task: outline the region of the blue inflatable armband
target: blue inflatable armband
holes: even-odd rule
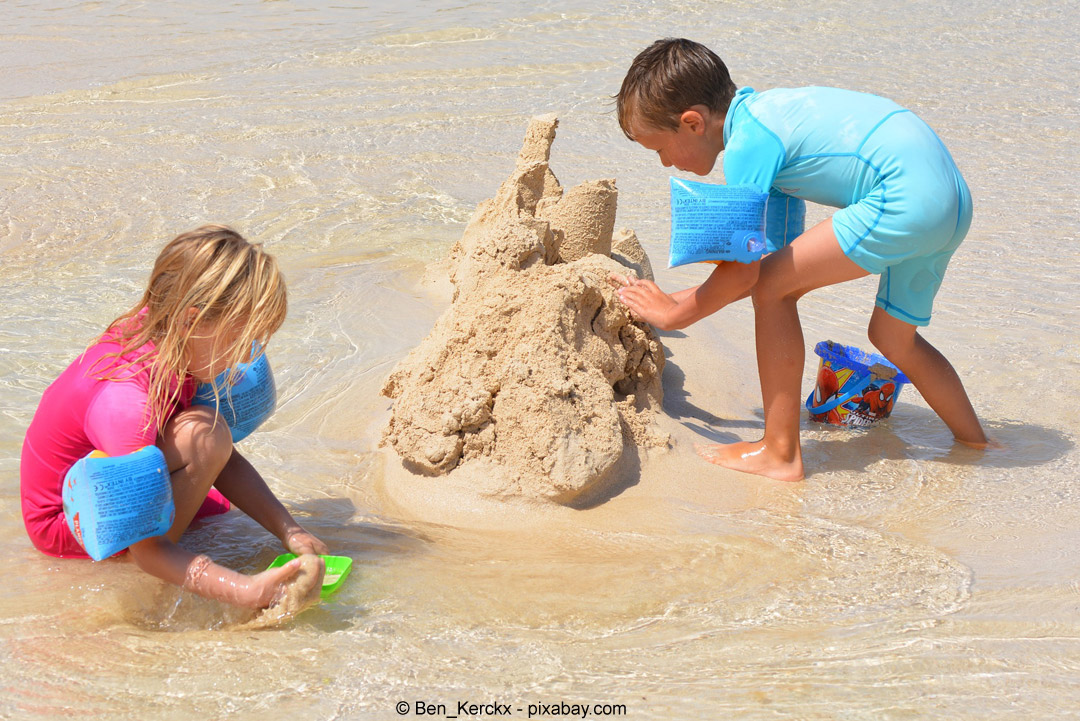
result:
[[[772,189],[769,194],[766,213],[766,252],[774,252],[789,244],[804,232],[806,204],[803,200]]]
[[[768,194],[751,185],[729,186],[689,181],[671,176],[671,231],[669,267],[699,262],[735,261],[749,264],[761,258],[766,249],[765,223]]]
[[[256,349],[257,357],[249,363],[241,363],[237,368],[238,377],[232,385],[227,384],[231,370],[226,370],[215,379],[216,384],[223,389],[216,407],[229,426],[233,442],[239,442],[261,425],[273,412],[276,406],[277,396],[276,386],[270,366],[265,354]],[[204,383],[198,387],[192,404],[215,406],[215,396],[212,384]]]
[[[66,475],[62,490],[62,502],[68,528],[93,560],[100,561],[144,539],[165,534],[174,522],[175,511],[169,471],[162,451],[155,446],[146,446],[134,453],[113,457],[96,450],[75,463]]]

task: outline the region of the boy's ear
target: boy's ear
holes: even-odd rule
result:
[[[685,128],[692,133],[698,135],[703,135],[706,128],[705,118],[701,112],[692,108],[682,112],[679,119],[680,126]]]

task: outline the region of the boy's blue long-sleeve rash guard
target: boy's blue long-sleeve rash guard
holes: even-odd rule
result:
[[[861,153],[864,144],[882,122],[895,113],[908,111],[891,101],[874,95],[828,87],[778,88],[758,93],[747,87],[739,90],[730,104],[725,121],[723,169],[727,185],[750,184],[770,194],[767,224],[768,250],[772,252],[789,243],[803,231],[804,200],[835,207],[845,207],[862,199],[878,181],[881,173]]]
[[[967,233],[972,215],[970,192],[951,155],[933,130],[912,112],[885,98],[836,88],[810,87],[794,89],[773,89],[758,93],[749,88],[740,89],[730,104],[724,125],[724,171],[727,185],[749,184],[770,193],[766,222],[767,250],[772,252],[793,241],[802,231],[806,200],[839,208],[832,218],[832,229],[845,255],[867,272],[881,276],[876,304],[901,320],[922,326],[929,322],[933,302],[950,258]]]

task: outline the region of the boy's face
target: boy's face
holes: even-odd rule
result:
[[[712,170],[719,154],[723,149],[723,116],[718,119],[703,106],[695,106],[681,114],[677,130],[658,129],[642,124],[634,128],[634,138],[642,146],[657,153],[664,167],[672,167],[702,176],[708,175]]]

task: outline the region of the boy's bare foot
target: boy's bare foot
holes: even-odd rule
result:
[[[954,436],[954,440],[961,444],[978,450],[995,449],[1000,449],[1004,448],[1003,444],[993,439],[988,436],[984,436],[984,440],[980,441],[968,441]]]
[[[799,456],[790,461],[780,458],[774,453],[770,453],[762,441],[725,444],[695,444],[695,449],[700,456],[711,463],[734,470],[767,477],[778,481],[793,482],[802,480],[804,476],[803,465]]]

